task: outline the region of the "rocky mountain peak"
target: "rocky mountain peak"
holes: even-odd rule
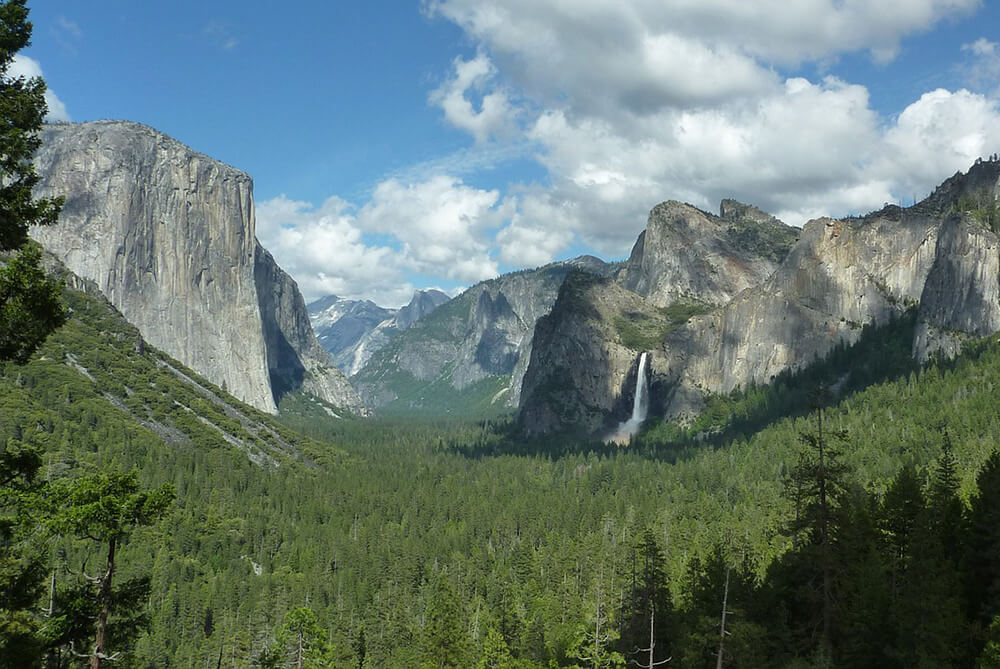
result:
[[[247,174],[197,152],[152,128],[132,122],[101,121],[92,123],[47,125],[42,132],[43,145],[34,157],[40,178],[35,194],[42,197],[61,196],[67,198],[58,225],[33,229],[30,233],[74,273],[95,283],[115,307],[139,329],[145,339],[254,407],[274,413],[278,394],[307,385],[325,401],[357,411],[362,408],[358,397],[315,342],[297,286],[256,241],[252,179]]]
[[[726,303],[741,291],[766,279],[776,268],[796,238],[797,231],[754,207],[727,199],[720,208],[726,216],[716,216],[685,203],[669,201],[657,205],[650,213],[645,231],[639,237],[622,273],[623,286],[663,308],[679,300],[692,300],[717,305]]]
[[[983,206],[989,202],[994,203],[1000,198],[1000,160],[991,158],[986,160],[979,159],[965,172],[958,172],[944,181],[926,198],[917,204],[917,208],[942,213],[960,206],[965,209],[974,206]]]
[[[395,320],[398,329],[405,330],[422,317],[430,313],[439,306],[451,299],[446,293],[435,289],[415,291],[409,303],[397,312]]]

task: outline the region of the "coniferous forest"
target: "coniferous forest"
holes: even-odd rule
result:
[[[278,417],[258,412],[150,345],[90,284],[72,276],[26,238],[27,226],[54,223],[61,201],[31,199],[33,135],[45,113],[41,80],[3,79],[0,89],[4,175],[0,193],[0,668],[474,667],[481,668],[733,667],[1000,667],[1000,338],[971,339],[957,357],[916,365],[909,354],[915,318],[910,312],[774,383],[710,398],[703,415],[685,425],[653,420],[625,447],[566,436],[522,440],[513,418],[352,418],[299,391],[283,398]],[[27,44],[31,30],[23,0],[0,3],[0,67]]]
[[[764,427],[719,442],[652,427],[631,449],[571,440],[525,443],[513,438],[509,419],[422,422],[333,418],[306,395],[287,398],[280,421],[254,411],[154,350],[101,297],[68,288],[62,294],[69,316],[26,363],[5,362],[0,379],[0,425],[4,442],[4,661],[7,666],[85,666],[102,608],[107,605],[106,653],[127,666],[382,666],[587,667],[670,661],[671,666],[717,666],[721,652],[723,666],[989,666],[999,660],[997,511],[1000,482],[996,380],[1000,374],[1000,341],[974,341],[956,360],[886,371],[876,384],[837,396],[814,391],[803,401],[759,400],[759,390],[719,399],[735,406],[754,405]],[[784,380],[794,396],[826,372],[813,368]],[[101,591],[111,545],[116,554],[109,598]],[[874,358],[891,360],[892,329],[904,322],[891,325]],[[767,416],[761,403],[793,416]],[[867,338],[852,353],[862,361]]]

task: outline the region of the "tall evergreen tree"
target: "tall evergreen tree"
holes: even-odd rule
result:
[[[639,537],[635,554],[637,572],[635,581],[629,594],[618,648],[626,658],[640,662],[648,662],[649,648],[653,646],[653,653],[656,661],[670,656],[670,631],[673,615],[664,555],[651,529],[647,527]],[[650,632],[651,618],[654,631]]]
[[[421,668],[444,669],[467,667],[470,663],[470,653],[469,642],[463,626],[464,618],[461,605],[446,575],[439,574],[434,583],[421,638],[420,653]]]
[[[983,628],[987,627],[1000,612],[1000,451],[994,451],[983,466],[977,477],[977,492],[971,499],[967,522],[966,587],[970,616]]]
[[[789,527],[793,537],[802,537],[800,547],[807,564],[813,565],[816,571],[817,609],[818,625],[808,625],[819,631],[819,644],[828,651],[832,640],[836,606],[834,588],[835,559],[833,542],[835,519],[839,498],[845,487],[846,468],[840,461],[840,452],[831,442],[846,440],[846,432],[829,429],[824,423],[824,408],[832,396],[827,389],[821,388],[812,392],[811,405],[815,408],[816,432],[801,432],[800,437],[806,450],[791,474],[789,489],[795,494],[796,516]]]
[[[64,321],[65,315],[59,297],[60,285],[48,278],[40,266],[41,255],[36,245],[28,244],[27,234],[29,226],[53,224],[56,220],[62,203],[61,199],[35,199],[31,193],[38,180],[32,159],[41,142],[38,134],[47,111],[44,95],[46,86],[41,78],[13,77],[8,73],[16,54],[29,45],[32,28],[24,0],[9,0],[0,5],[0,264],[0,359],[25,361],[47,335]]]
[[[955,458],[947,438],[930,482],[926,505],[917,519],[913,532],[911,555],[902,590],[895,612],[897,645],[893,655],[902,666],[919,668],[968,666],[970,651],[961,577],[958,564],[961,548],[958,542],[962,519],[962,506],[957,494],[958,488]]]
[[[65,314],[59,298],[59,283],[49,280],[40,266],[41,253],[35,245],[27,244],[27,231],[30,225],[54,223],[62,201],[32,198],[32,190],[37,180],[31,157],[40,145],[38,134],[47,110],[44,98],[45,83],[39,78],[12,77],[9,72],[16,54],[29,45],[32,28],[24,0],[10,0],[0,4],[0,360],[25,361],[47,335],[64,321]],[[26,512],[27,497],[39,487],[35,479],[40,463],[37,453],[18,439],[6,440],[0,435],[0,666],[31,667],[38,663],[38,622],[31,610],[47,570],[42,567],[43,559],[25,547],[34,516]]]
[[[174,500],[173,486],[167,484],[153,491],[140,488],[136,474],[132,474],[102,473],[59,482],[53,486],[51,500],[53,504],[51,525],[57,532],[75,535],[98,544],[98,550],[104,552],[104,566],[97,576],[85,576],[87,582],[79,589],[77,613],[95,621],[92,628],[93,642],[88,654],[91,669],[100,669],[106,661],[117,656],[110,648],[112,640],[124,645],[129,634],[112,635],[108,624],[113,613],[124,617],[126,631],[134,630],[135,620],[130,614],[135,609],[144,610],[148,594],[148,578],[142,577],[114,587],[118,550],[135,527],[152,525],[162,518]]]
[[[332,666],[332,653],[326,638],[327,633],[319,624],[315,612],[307,606],[293,608],[287,613],[272,645],[262,659],[262,664],[268,669],[321,669]]]
[[[31,668],[40,662],[43,640],[39,634],[41,624],[35,608],[45,584],[44,579],[48,570],[44,552],[37,550],[30,539],[37,522],[36,514],[32,513],[41,485],[36,477],[41,461],[36,451],[15,440],[0,437],[0,669]]]

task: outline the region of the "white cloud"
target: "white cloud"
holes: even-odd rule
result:
[[[444,277],[469,284],[498,275],[498,267],[483,236],[502,223],[508,209],[499,202],[499,193],[468,187],[456,178],[435,177],[425,182],[406,184],[392,179],[378,184],[369,202],[356,211],[347,203],[333,196],[318,208],[280,195],[257,206],[257,237],[287,272],[294,276],[307,300],[332,293],[345,297],[365,297],[385,306],[399,306],[409,301],[415,287],[407,278],[413,274]]]
[[[886,134],[880,153],[881,163],[878,167],[885,175],[894,175],[900,195],[909,196],[914,192],[918,198],[924,195],[945,176],[967,169],[976,158],[986,156],[1000,149],[1000,106],[996,100],[965,90],[955,92],[939,89],[924,94],[901,113],[895,124]]]
[[[500,197],[498,191],[486,191],[470,187],[453,177],[439,176],[418,184],[404,184],[396,180],[383,181],[375,189],[371,201],[362,208],[357,219],[361,228],[369,232],[393,235],[402,245],[400,260],[407,268],[420,273],[433,274],[464,282],[475,282],[498,275],[498,267],[484,238],[490,229],[498,227],[508,215],[505,207],[497,207]]]
[[[797,0],[525,0],[429,0],[427,12],[454,21],[472,38],[480,54],[452,82],[458,91],[484,79],[505,92],[524,135],[539,147],[538,159],[548,173],[546,186],[528,186],[509,201],[517,210],[494,241],[505,264],[534,264],[551,259],[577,241],[615,258],[625,255],[644,224],[648,209],[665,198],[685,200],[711,210],[727,196],[759,204],[798,225],[818,215],[864,212],[897,198],[923,195],[943,178],[998,148],[997,107],[991,98],[964,91],[927,94],[893,118],[882,118],[872,107],[867,88],[831,76],[819,81],[782,77],[776,69],[820,62],[828,71],[841,54],[859,51],[882,63],[895,57],[904,38],[932,28],[937,22],[974,11],[980,0]],[[1000,48],[984,38],[966,47],[981,64],[996,56]],[[480,140],[485,132],[471,122],[455,123]]]
[[[971,60],[965,67],[967,77],[970,85],[990,93],[996,97],[1000,92],[1000,44],[980,37],[975,41],[962,46],[962,50],[971,55]]]
[[[12,77],[18,77],[22,76],[28,78],[43,77],[42,69],[38,61],[20,54],[16,54],[8,70],[8,75]],[[57,122],[67,122],[71,119],[65,104],[51,88],[47,87],[44,98],[49,109],[45,120]]]
[[[309,203],[291,200],[283,195],[258,204],[256,210],[257,238],[273,254],[279,265],[295,278],[307,300],[330,294],[352,297],[360,295],[377,298],[384,304],[404,303],[412,292],[412,286],[406,285],[401,270],[395,260],[395,251],[388,246],[366,243],[347,203],[336,198],[330,198],[317,209]]]
[[[846,52],[867,51],[880,62],[896,55],[902,38],[927,29],[940,20],[968,13],[980,5],[980,0],[796,0],[589,0],[428,0],[427,12],[453,20],[481,45],[513,85],[549,107],[564,102],[575,110],[590,114],[649,113],[670,105],[703,105],[721,101],[730,95],[748,95],[769,89],[776,81],[768,64],[787,66],[834,58]]]
[[[581,244],[610,259],[625,257],[644,225],[650,207],[669,197],[714,210],[723,196],[753,203],[796,225],[817,216],[868,212],[888,201],[924,196],[945,177],[1000,148],[1000,111],[996,83],[973,90],[931,90],[891,117],[874,111],[867,87],[831,75],[816,81],[781,75],[781,69],[815,62],[831,73],[844,53],[865,52],[881,63],[896,57],[903,39],[977,7],[980,0],[759,0],[429,0],[426,11],[461,25],[476,47],[475,57],[455,59],[444,83],[428,95],[449,123],[475,139],[474,148],[397,174],[377,186],[368,202],[355,211],[334,200],[331,233],[321,236],[317,221],[323,214],[301,206],[280,237],[290,256],[299,245],[314,248],[315,259],[301,266],[311,295],[330,291],[396,304],[409,298],[408,276],[436,276],[467,284],[496,275],[499,263],[517,268],[545,264]],[[454,176],[498,159],[533,154],[546,173],[543,183],[509,184],[505,193],[471,187]],[[983,38],[963,48],[981,82],[997,80],[1000,45]],[[355,244],[340,256],[326,245]]]
[[[454,72],[453,76],[430,94],[429,100],[444,110],[446,120],[456,127],[473,135],[477,142],[484,142],[493,137],[510,134],[514,121],[514,110],[506,93],[502,90],[486,91],[495,75],[495,68],[486,56],[480,54],[470,60],[456,58],[453,64]],[[480,94],[481,98],[478,111],[469,97],[470,93]]]

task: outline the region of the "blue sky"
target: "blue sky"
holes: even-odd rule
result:
[[[432,286],[452,290],[505,271],[589,252],[611,260],[626,256],[653,204],[675,198],[714,210],[727,195],[757,204],[796,225],[821,214],[844,215],[922,197],[943,178],[1000,148],[1000,8],[974,0],[609,0],[384,0],[284,3],[236,1],[145,3],[122,0],[28,2],[36,31],[19,67],[44,74],[53,93],[52,115],[77,121],[117,117],[147,123],[200,151],[249,172],[255,180],[259,237],[311,299],[331,292],[397,306],[416,288]]]

